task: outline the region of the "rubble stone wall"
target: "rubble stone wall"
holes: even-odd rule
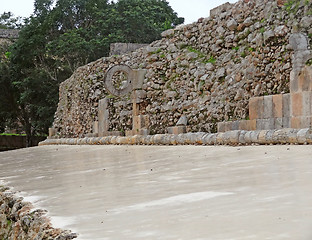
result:
[[[67,240],[76,238],[77,234],[67,231],[53,228],[50,223],[49,219],[45,215],[47,211],[36,209],[38,210],[32,210],[32,207],[30,203],[23,202],[23,198],[19,198],[15,196],[13,192],[9,191],[7,187],[0,186],[0,239],[50,239]]]
[[[166,133],[168,127],[175,126],[179,118],[183,115],[187,116],[188,122],[187,130],[194,132],[217,132],[217,122],[249,119],[248,104],[251,97],[290,93],[290,74],[294,65],[292,58],[294,50],[289,42],[294,33],[299,32],[308,38],[310,50],[312,41],[312,1],[298,0],[289,2],[272,0],[241,0],[234,4],[224,4],[212,10],[210,17],[200,19],[195,23],[187,25],[181,25],[162,34],[162,39],[128,54],[103,58],[77,69],[73,75],[60,85],[60,99],[53,126],[58,132],[58,137],[79,137],[92,132],[93,123],[98,120],[98,103],[100,99],[109,98],[110,125],[108,130],[125,132],[132,129],[132,103],[130,95],[122,97],[112,96],[105,88],[103,83],[106,71],[111,67],[118,64],[125,64],[134,69],[146,69],[147,71],[141,91],[140,114],[149,116],[150,134]]]

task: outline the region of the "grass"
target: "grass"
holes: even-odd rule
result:
[[[21,134],[7,133],[1,133],[0,136],[26,136],[26,134]]]

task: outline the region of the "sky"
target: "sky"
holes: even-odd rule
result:
[[[185,24],[191,23],[196,21],[202,17],[208,17],[211,9],[220,5],[226,2],[234,3],[238,1],[236,0],[167,0],[175,12],[177,12],[179,17],[185,17]],[[33,11],[34,0],[0,0],[0,13],[11,11],[15,16],[29,17]]]

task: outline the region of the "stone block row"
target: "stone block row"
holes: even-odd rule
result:
[[[276,95],[257,97],[251,98],[249,102],[249,116],[250,120],[261,119],[281,118],[286,117],[290,117],[290,94],[278,94],[280,95]]]
[[[116,145],[239,145],[262,144],[312,144],[312,130],[309,128],[302,129],[282,128],[284,129],[266,130],[259,130],[251,131],[239,130],[215,133],[207,133],[203,132],[193,133],[171,134],[161,134],[142,136],[144,135],[138,135],[122,137],[118,136],[94,137],[77,138],[69,139],[65,138],[61,139],[48,139],[40,143],[39,146],[48,145],[107,145],[111,144]]]
[[[312,92],[300,92],[288,94],[283,94],[268,96],[259,97],[251,98],[249,102],[249,114],[250,120],[261,119],[284,118],[310,116],[312,115]]]

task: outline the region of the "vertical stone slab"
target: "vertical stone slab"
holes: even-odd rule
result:
[[[250,120],[253,120],[263,118],[264,105],[263,104],[263,97],[254,97],[249,100],[249,116]]]
[[[281,94],[277,95],[273,95],[272,97],[273,105],[273,117],[276,118],[282,118],[283,116],[283,95]]]
[[[282,120],[282,124],[283,128],[291,128],[291,118],[289,117],[283,117]]]
[[[283,118],[289,118],[291,117],[290,110],[291,107],[290,94],[284,94],[282,95],[283,97],[283,104],[282,102],[283,108],[282,107],[283,114]]]
[[[312,91],[312,66],[305,66],[300,73],[298,77],[298,92],[301,91]]]
[[[311,116],[312,114],[311,108],[312,92],[311,92],[305,91],[307,92],[302,92],[302,116]]]
[[[93,134],[98,134],[99,132],[99,122],[98,121],[94,121],[93,123],[92,130]]]
[[[293,71],[291,71],[290,76],[290,92],[293,93],[297,93],[299,90],[299,81],[296,73],[293,69]]]
[[[291,94],[291,117],[297,117],[302,116],[303,111],[303,103],[302,92],[300,93],[295,93]]]
[[[257,130],[257,120],[255,119],[253,120],[243,120],[239,121],[239,130],[243,130],[250,131]]]
[[[299,129],[306,128],[310,128],[311,126],[311,117],[307,116],[303,116],[299,117],[292,117],[291,120],[291,128]]]
[[[107,133],[109,129],[109,116],[108,103],[108,99],[106,98],[99,100],[98,111],[98,126],[99,136],[105,136]]]
[[[145,69],[140,69],[138,70],[133,70],[133,76],[132,80],[133,90],[142,89],[142,87],[146,73],[147,73],[147,70]]]
[[[272,95],[268,96],[264,96],[263,101],[263,118],[265,119],[269,119],[273,118],[273,99]]]
[[[54,128],[49,128],[49,137],[52,137],[56,135],[56,129]]]

